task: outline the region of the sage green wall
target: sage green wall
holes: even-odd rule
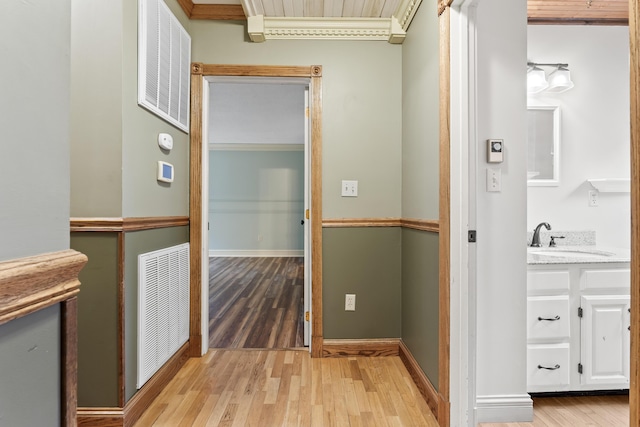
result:
[[[61,362],[61,324],[60,303],[49,307],[7,323],[0,326],[0,426],[61,426],[61,376],[60,372]]]
[[[118,0],[123,3],[122,83],[122,126],[123,166],[122,171],[123,217],[156,216],[189,216],[189,135],[179,130],[145,109],[137,105],[137,60],[138,2],[130,0]],[[174,182],[170,184],[157,182],[157,163],[160,160],[174,164]],[[164,0],[171,10],[188,32],[190,23],[176,0]],[[159,148],[157,141],[158,133],[169,133],[173,138],[173,148],[169,153]]]
[[[439,218],[439,27],[436,9],[437,0],[423,0],[411,24],[411,28],[403,45],[403,111],[402,217],[434,220]],[[438,311],[439,289],[438,251],[439,239],[436,233],[404,229],[402,235],[402,330],[401,337],[433,385],[438,388],[438,332],[439,324]]]
[[[78,406],[95,407],[118,407],[118,401],[118,260],[118,234],[105,232],[77,232],[72,234],[71,240],[72,248],[86,254],[90,260],[80,274],[82,290],[78,298]],[[124,283],[125,323],[124,327],[125,341],[125,397],[127,401],[136,393],[137,363],[138,266],[138,255],[187,242],[189,238],[189,226],[177,227],[129,232],[124,233]]]
[[[433,385],[438,389],[438,372],[439,360],[438,356],[439,306],[438,280],[439,270],[439,239],[438,234],[410,229],[403,229],[402,234],[402,330],[401,337]]]
[[[401,227],[362,227],[360,228],[324,228],[323,234],[323,330],[325,339],[399,338],[401,330]],[[347,293],[356,294],[356,310],[352,312],[344,311],[345,297]]]
[[[2,134],[0,161],[0,261],[67,249],[69,244],[69,93],[70,1],[35,0],[27,2],[15,0],[2,0],[0,4],[0,30],[2,65],[0,69],[0,126]]]
[[[124,270],[125,302],[125,398],[126,402],[136,393],[137,365],[137,356],[138,352],[137,343],[138,336],[137,329],[138,307],[138,255],[184,243],[189,242],[189,226],[182,227],[176,227],[130,232],[125,233],[124,240],[125,262]]]
[[[71,111],[70,117],[71,129],[71,216],[78,217],[100,216],[117,217],[122,215],[122,39],[122,2],[110,0],[92,1],[72,0],[71,31]]]
[[[438,0],[423,0],[412,21],[410,30],[402,46],[402,115],[403,121],[402,168],[402,216],[406,218],[439,219],[439,78],[439,28],[436,4]]]
[[[257,150],[247,151],[215,150],[209,151],[209,196],[208,200],[210,229],[209,234],[209,250],[228,251],[303,251],[304,228],[300,223],[304,216],[304,151],[299,149],[295,151],[266,151]]]
[[[71,122],[73,130],[71,136],[71,217],[126,217],[188,215],[188,135],[137,105],[137,1],[123,0],[101,0],[93,1],[73,0],[71,65],[72,73]],[[156,182],[157,160],[167,161],[175,166],[175,181],[170,184]],[[157,145],[157,135],[162,132],[172,134],[175,146],[170,152],[162,151]],[[165,1],[189,32],[189,22],[176,0]]]
[[[69,66],[71,4],[69,0],[35,0],[29,1],[5,0],[0,2],[0,32],[2,59],[0,70],[0,126],[2,133],[0,164],[0,262],[69,248]],[[0,325],[0,426],[61,426],[61,337],[60,304],[36,312]]]
[[[193,43],[193,60],[197,62],[221,64],[275,65],[323,65],[322,123],[323,139],[323,218],[399,217],[401,204],[401,149],[402,127],[401,109],[402,47],[384,42],[352,41],[269,40],[263,43],[253,43],[247,40],[246,27],[240,22],[210,21],[191,21],[190,31]],[[359,180],[359,198],[342,198],[340,192],[342,179]]]
[[[78,297],[78,405],[84,407],[118,407],[118,327],[118,233],[98,232],[77,232],[71,234],[71,247],[87,255],[89,261],[80,273],[81,291]]]

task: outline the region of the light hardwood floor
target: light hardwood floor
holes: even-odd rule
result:
[[[210,350],[204,357],[190,359],[137,422],[135,427],[160,426],[257,426],[263,427],[296,426],[304,427],[313,426],[379,426],[436,427],[437,422],[413,382],[399,357],[359,357],[312,359],[306,350]]]
[[[217,257],[209,260],[210,282],[209,303],[210,321],[209,325],[210,333],[209,348],[294,348],[303,346],[303,290],[304,282],[302,257],[235,258]]]
[[[530,423],[480,423],[479,427],[563,427],[567,426],[584,427],[629,427],[629,398],[625,395],[610,396],[556,397],[534,397],[534,421]]]

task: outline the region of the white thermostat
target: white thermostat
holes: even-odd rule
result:
[[[173,139],[171,135],[166,133],[160,133],[158,136],[158,143],[160,147],[166,150],[171,150],[173,147]]]
[[[172,183],[174,179],[174,168],[172,164],[162,161],[158,161],[157,172],[157,181]]]
[[[503,162],[503,139],[490,139],[486,141],[488,142],[487,149],[487,161],[490,163],[498,163]]]

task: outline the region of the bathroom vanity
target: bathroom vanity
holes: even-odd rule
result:
[[[591,246],[528,248],[527,293],[527,383],[529,392],[553,392],[628,389],[629,385],[630,350],[630,257],[628,251]]]

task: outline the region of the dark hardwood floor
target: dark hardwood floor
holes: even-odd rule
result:
[[[302,257],[238,258],[216,257],[209,260],[210,289],[209,298],[210,332],[209,347],[230,349],[247,348],[276,349],[303,347],[303,306],[304,266]]]

